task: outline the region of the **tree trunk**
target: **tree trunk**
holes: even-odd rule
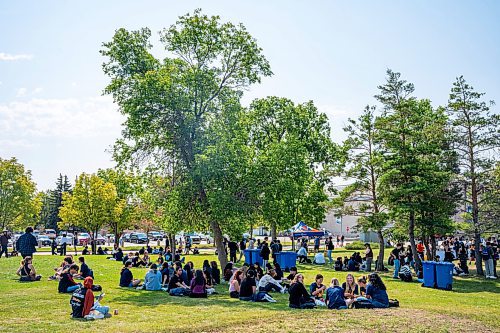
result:
[[[477,226],[474,230],[474,234],[475,254],[475,258],[476,264],[475,262],[476,268],[476,274],[479,275],[484,275],[485,273],[483,272],[482,263],[482,259],[480,250],[481,238],[480,232],[478,231]]]
[[[431,256],[432,260],[436,261],[436,252],[437,248],[436,240],[434,235],[432,235],[430,236],[431,246]]]
[[[415,215],[414,211],[410,211],[409,226],[409,235],[411,247],[415,264],[416,267],[418,271],[421,271],[422,267],[421,261],[419,256],[418,255],[416,247],[415,236],[414,232],[415,224]]]
[[[427,255],[427,260],[431,261],[435,259],[434,258],[431,251],[429,244],[429,237],[425,236],[424,235],[423,240]]]
[[[277,239],[277,227],[275,222],[272,222],[271,225],[271,238],[272,240]]]
[[[223,236],[222,231],[217,221],[211,220],[210,223],[211,228],[214,235],[214,243],[216,244],[216,248],[218,253],[218,257],[221,269],[222,271],[228,262],[227,258],[227,254],[224,247],[223,240]]]
[[[96,242],[97,236],[98,231],[96,230],[93,231],[93,236],[91,240],[92,245],[91,243],[92,254],[96,256],[97,246]]]
[[[377,266],[374,270],[378,271],[382,272],[384,269],[384,254],[385,246],[383,234],[381,229],[380,228],[377,232],[379,242],[379,246],[380,250],[378,256],[377,262]]]

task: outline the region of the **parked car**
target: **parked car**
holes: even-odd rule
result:
[[[81,233],[79,233],[77,237],[77,241],[79,245],[90,244],[91,237],[90,234],[83,232]]]
[[[99,245],[104,245],[106,244],[106,240],[103,236],[98,234],[96,240],[96,244]]]
[[[110,241],[112,243],[116,242],[115,241],[115,235],[113,234],[106,234],[105,238],[107,242],[108,237]]]
[[[199,236],[202,241],[206,241],[207,244],[209,244],[213,243],[213,238],[210,234],[198,233]]]
[[[148,239],[149,240],[146,234],[144,233],[131,233],[130,236],[130,242],[133,243],[141,244],[148,243]]]
[[[39,235],[38,238],[38,242],[41,243],[42,246],[50,246],[52,242],[52,240],[46,235]]]
[[[160,232],[154,231],[150,232],[148,234],[149,239],[155,241],[164,239],[163,238],[163,237]]]
[[[74,238],[71,233],[71,236],[67,235],[66,234],[66,238],[68,238],[69,242],[68,241],[67,245],[70,246],[73,244]],[[61,240],[63,236],[58,236],[56,239],[56,244],[59,245],[61,244]]]
[[[45,234],[51,239],[53,239],[57,237],[57,234],[55,230],[53,229],[45,229]]]
[[[187,233],[183,235],[185,236],[183,237],[189,237],[191,240],[192,244],[200,244],[201,242],[201,238],[198,234],[194,233]]]

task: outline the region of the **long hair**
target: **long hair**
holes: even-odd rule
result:
[[[331,287],[339,286],[340,284],[337,278],[332,278],[330,286]]]
[[[300,277],[304,278],[302,277],[304,276],[300,273],[299,273],[295,275],[293,280],[292,283],[297,283],[299,282],[298,279]]]
[[[356,286],[356,281],[353,275],[349,273],[349,274],[346,275],[346,289],[353,291],[355,290]],[[347,280],[348,277],[351,277],[352,279],[352,284],[349,284]]]
[[[205,285],[206,283],[206,281],[201,270],[196,270],[195,273],[195,284],[198,285]]]
[[[380,289],[381,290],[386,290],[386,286],[385,285],[378,274],[377,273],[373,273],[369,275],[369,283],[376,288]]]
[[[210,265],[208,260],[204,260],[203,265],[204,266],[202,266],[205,271],[206,268],[210,268]]]
[[[210,271],[206,270],[203,271],[203,272],[206,282],[206,283],[211,285],[213,282],[211,281],[213,281]]]
[[[237,270],[233,275],[233,279],[237,281],[239,282],[237,283],[241,283],[241,276],[243,273],[243,271],[241,270]]]

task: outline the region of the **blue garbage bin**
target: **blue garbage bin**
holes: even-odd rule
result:
[[[248,250],[244,250],[245,260],[245,262],[251,265],[257,262],[262,266],[263,262],[263,260],[261,256],[260,255],[260,249],[246,249]]]
[[[439,262],[435,264],[436,268],[436,284],[438,289],[452,290],[453,276],[453,271],[454,265],[453,263],[445,262]]]
[[[297,254],[294,252],[279,252],[281,253],[276,253],[276,260],[282,269],[287,270],[296,265]]]
[[[435,288],[436,286],[436,262],[430,261],[424,261],[422,262],[423,268],[423,281],[424,279],[423,285],[424,287]]]

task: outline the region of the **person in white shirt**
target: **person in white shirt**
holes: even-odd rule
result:
[[[268,273],[269,274],[266,274],[259,280],[258,285],[258,290],[261,292],[269,292],[273,290],[283,293],[285,292],[285,288],[284,287],[280,285],[279,281],[275,280],[274,277],[276,276],[276,272],[274,269],[270,269]]]
[[[305,247],[303,246],[302,246],[297,253],[298,259],[299,259],[299,263],[303,263],[303,262],[307,261],[307,251]]]
[[[68,238],[65,232],[61,238],[60,243],[61,251],[61,255],[66,255],[66,248],[68,244],[71,245],[71,240],[70,242],[69,236]]]
[[[255,240],[254,239],[250,239],[248,247],[248,249],[254,249],[255,245],[253,244],[255,244]]]
[[[315,264],[322,265],[326,264],[326,262],[325,257],[323,252],[319,252],[315,255],[313,263]]]

